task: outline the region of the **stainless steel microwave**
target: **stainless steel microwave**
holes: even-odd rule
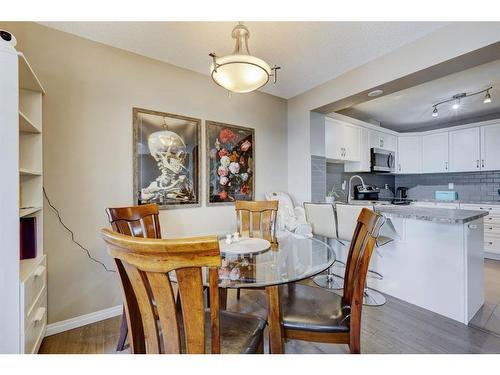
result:
[[[381,173],[391,173],[395,172],[395,152],[377,148],[371,148],[371,171]]]

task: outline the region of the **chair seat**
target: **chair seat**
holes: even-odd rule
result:
[[[265,319],[252,315],[220,310],[220,330],[221,354],[253,354],[258,352],[261,341],[263,337],[263,331],[267,323]],[[205,343],[206,353],[211,353],[211,339],[210,326],[211,322],[210,315],[210,310],[206,308],[205,315]],[[185,353],[185,345],[181,336],[181,342],[182,352]],[[179,322],[182,324],[182,320]]]
[[[324,289],[300,284],[296,284],[288,286],[283,286],[280,291],[283,317],[283,324],[284,328],[289,329],[302,330],[314,332],[332,333],[349,332],[349,316],[350,310],[348,307],[342,308],[342,297]]]
[[[260,344],[263,337],[263,331],[266,325],[266,320],[253,315],[239,313],[220,310],[221,354],[248,354],[257,353]],[[206,313],[206,330],[208,330],[206,337],[210,338],[210,313]],[[210,340],[208,340],[207,351],[210,352]]]

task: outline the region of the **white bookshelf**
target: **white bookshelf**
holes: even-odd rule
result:
[[[0,121],[0,165],[4,179],[0,187],[0,198],[3,211],[0,232],[2,243],[0,250],[0,272],[2,279],[0,290],[2,301],[0,312],[0,353],[36,353],[45,334],[47,319],[47,262],[43,246],[43,214],[42,99],[45,92],[40,82],[25,56],[17,51],[11,43],[2,39],[0,43]],[[20,260],[20,219],[29,217],[36,217],[36,257],[32,259]]]
[[[29,353],[37,353],[45,333],[47,320],[46,258],[43,248],[43,191],[42,108],[42,98],[45,92],[34,71],[23,54],[19,54],[19,163],[20,203],[19,218],[36,217],[36,228],[37,256],[33,259],[20,260],[20,283],[21,325],[20,352]]]

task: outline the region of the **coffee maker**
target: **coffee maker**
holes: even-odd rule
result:
[[[408,197],[407,192],[408,194],[408,188],[406,187],[398,187],[396,190],[396,199],[399,200],[406,200]]]

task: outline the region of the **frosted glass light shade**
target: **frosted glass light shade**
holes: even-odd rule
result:
[[[255,90],[267,84],[272,70],[266,62],[256,57],[250,55],[234,54],[217,58],[217,70],[212,63],[211,70],[211,75],[214,82],[230,91],[238,93],[247,93]]]

